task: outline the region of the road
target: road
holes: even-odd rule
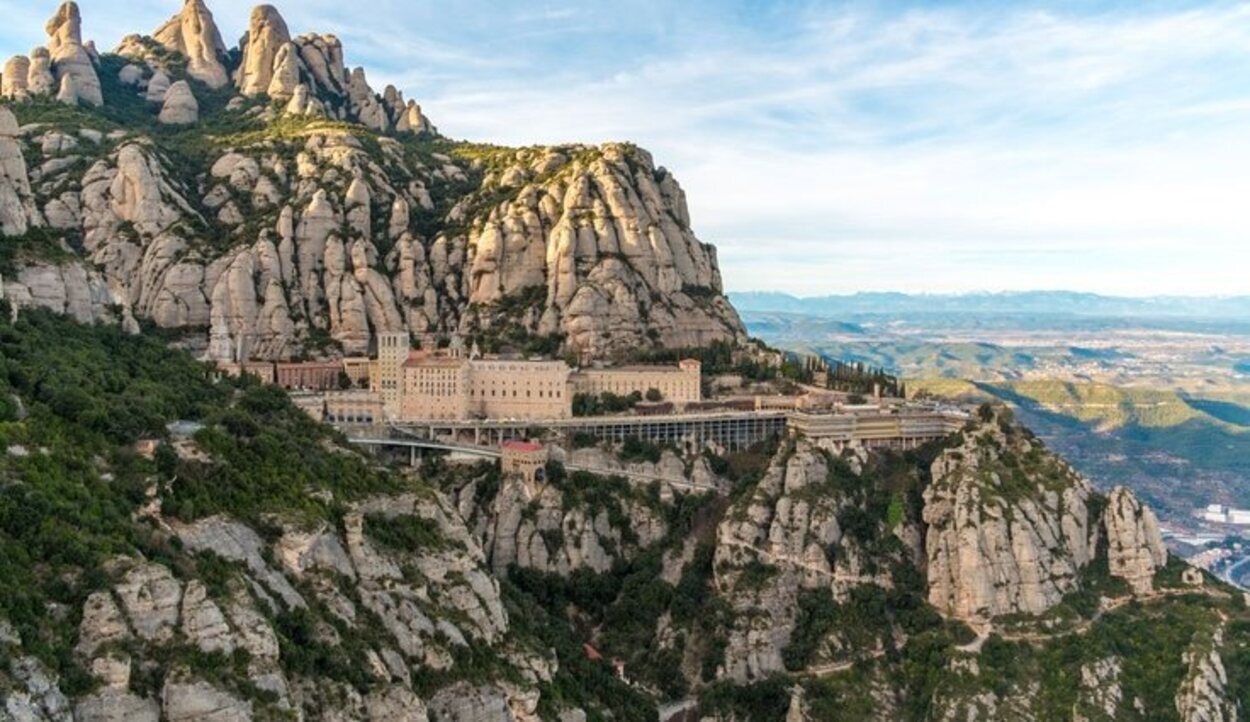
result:
[[[1243,571],[1250,571],[1242,569],[1250,564],[1250,555],[1243,558],[1226,569],[1221,575],[1224,580],[1233,585],[1243,589],[1246,587],[1239,581]]]

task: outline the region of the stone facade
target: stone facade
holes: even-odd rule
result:
[[[378,394],[366,391],[344,391],[325,394],[325,421],[332,424],[361,425],[369,426],[382,423],[385,417],[382,399]]]
[[[339,388],[344,366],[339,362],[310,362],[306,363],[280,363],[275,365],[275,378],[278,385],[289,390],[327,390]]]
[[[343,368],[344,372],[353,385],[359,388],[365,388],[369,387],[370,375],[373,369],[374,362],[367,357],[351,357],[343,359]]]
[[[575,393],[598,396],[608,392],[625,397],[636,392],[644,396],[653,389],[659,392],[663,400],[677,404],[696,403],[702,401],[701,364],[698,360],[689,359],[681,361],[677,366],[637,366],[613,368],[594,368],[581,370],[572,376]]]
[[[403,369],[402,397],[400,418],[404,420],[462,420],[469,417],[469,409],[467,393],[470,376],[469,364],[463,359],[449,356],[430,355],[418,352],[412,354]]]
[[[544,481],[544,469],[549,457],[547,448],[538,443],[522,441],[507,441],[502,446],[501,469],[504,477],[519,478],[529,485],[533,485]]]
[[[408,360],[411,348],[410,336],[407,332],[379,334],[378,342],[376,374],[371,374],[370,387],[381,395],[388,418],[399,418],[401,411],[404,365]]]
[[[468,405],[470,414],[486,418],[547,419],[569,418],[572,414],[571,395],[569,389],[570,369],[563,361],[539,361],[488,359],[470,361]]]

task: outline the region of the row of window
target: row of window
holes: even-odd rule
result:
[[[328,423],[335,424],[350,424],[371,425],[375,422],[372,414],[364,415],[340,414],[327,414],[326,419]]]
[[[563,395],[561,391],[547,391],[539,390],[537,393],[538,398],[546,398],[561,399]],[[503,390],[500,394],[498,390],[492,389],[489,395],[493,398],[501,397],[508,398],[509,396],[508,390]],[[480,390],[470,389],[468,395],[471,397],[486,397],[486,390]],[[511,398],[519,398],[519,391],[514,388],[511,392]],[[533,398],[533,391],[527,390],[525,393],[525,398]]]

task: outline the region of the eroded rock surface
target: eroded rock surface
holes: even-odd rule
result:
[[[1041,614],[1058,603],[1065,594],[1079,589],[1078,573],[1092,558],[1098,528],[1090,523],[1087,504],[1091,491],[1089,484],[1059,459],[1035,450],[1030,440],[1002,432],[995,424],[986,424],[969,433],[962,447],[946,451],[932,466],[933,483],[925,492],[924,520],[928,525],[926,544],[928,558],[929,600],[937,609],[961,619],[981,620],[1012,613]],[[1032,466],[1024,471],[1015,462],[1027,459]]]

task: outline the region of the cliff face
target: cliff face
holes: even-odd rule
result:
[[[925,490],[926,547],[928,556],[929,602],[947,615],[982,623],[1002,614],[1043,614],[1081,587],[1081,576],[1103,546],[1110,576],[1122,580],[1132,595],[1151,595],[1155,574],[1167,564],[1167,554],[1155,515],[1122,486],[1093,506],[1091,486],[1064,461],[1047,453],[1018,428],[1007,424],[986,423],[965,435],[962,445],[945,451],[932,465],[933,484]]]
[[[859,471],[864,458],[837,459],[802,441],[793,450],[778,455],[750,494],[729,510],[717,530],[714,564],[716,590],[732,604],[735,621],[730,625],[721,676],[739,682],[762,679],[787,669],[786,652],[797,632],[802,597],[813,592],[826,593],[834,604],[846,603],[858,589],[891,586],[891,565],[907,556],[900,544],[887,549],[874,543],[883,537],[899,540],[877,520],[866,521],[860,514],[867,500]],[[816,648],[805,664],[834,660],[850,652],[847,641],[836,634],[825,640],[810,640]],[[907,536],[906,525],[900,523],[897,533]]]
[[[455,515],[437,497],[383,497],[357,505],[345,516],[342,531],[324,525],[309,530],[285,527],[274,542],[266,542],[253,528],[224,516],[189,524],[154,518],[189,554],[221,560],[231,570],[224,579],[184,578],[192,556],[163,563],[119,555],[105,566],[109,587],[89,595],[82,606],[74,657],[95,681],[90,694],[69,696],[59,689],[54,675],[38,660],[11,648],[17,688],[6,693],[10,719],[73,719],[100,720],[238,720],[315,714],[325,719],[426,721],[429,707],[438,708],[436,719],[477,720],[475,705],[495,707],[509,719],[536,720],[537,684],[549,682],[556,661],[539,652],[513,650],[510,662],[519,673],[513,679],[471,688],[450,687],[423,700],[412,683],[415,671],[452,673],[470,645],[507,646],[510,634],[497,583],[484,568],[481,551]],[[292,619],[309,620],[306,655],[348,652],[364,686],[310,676],[274,625],[292,623]],[[442,541],[419,553],[398,552],[376,542],[371,526],[418,524]],[[0,645],[19,645],[10,628]]]
[[[741,323],[723,295],[714,249],[695,238],[681,187],[642,150],[622,144],[513,150],[456,144],[442,139],[417,106],[392,87],[375,94],[361,69],[347,70],[340,41],[332,35],[292,35],[276,9],[265,5],[254,11],[236,68],[225,50],[210,10],[197,0],[148,37],[129,35],[115,53],[77,65],[53,63],[55,70],[86,82],[88,70],[103,77],[102,112],[53,110],[46,93],[31,89],[30,57],[10,60],[5,93],[24,125],[0,110],[0,232],[25,239],[15,267],[4,273],[18,304],[57,305],[55,299],[97,297],[77,279],[97,277],[110,292],[102,302],[122,318],[148,319],[163,328],[192,330],[212,358],[285,358],[335,343],[345,354],[363,353],[378,332],[474,334],[526,350],[540,347],[608,355],[652,347],[690,347],[745,338]],[[77,8],[68,2],[58,14],[49,43],[72,49],[81,41]],[[51,262],[61,271],[40,271],[36,289],[20,279],[24,268]]]
[[[1089,563],[1097,542],[1088,517],[1089,484],[1057,458],[1040,456],[1028,439],[1010,437],[996,426],[988,425],[966,436],[964,445],[946,451],[933,465],[934,484],[926,490],[924,519],[928,527],[926,542],[931,603],[944,612],[963,619],[985,619],[1012,613],[1039,614],[1051,608],[1066,594],[1078,589],[1078,572]]]

